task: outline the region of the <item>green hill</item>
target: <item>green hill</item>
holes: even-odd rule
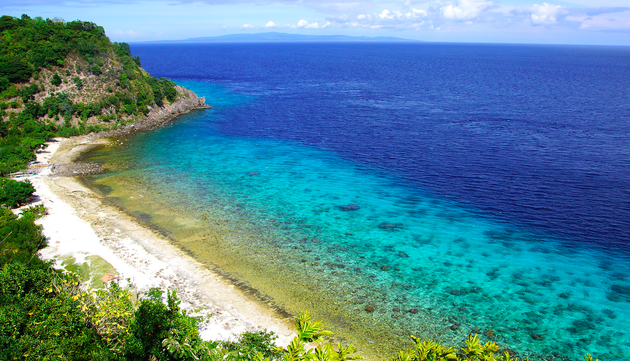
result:
[[[140,67],[140,58],[131,56],[129,45],[125,43],[111,43],[102,27],[90,22],[35,18],[24,15],[20,18],[0,16],[0,132],[0,174],[4,175],[24,168],[29,160],[35,159],[32,151],[54,136],[71,136],[96,131],[121,127],[128,123],[143,120],[187,94],[166,78],[158,79],[150,75]]]

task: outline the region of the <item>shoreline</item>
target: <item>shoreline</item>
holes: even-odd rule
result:
[[[234,340],[240,333],[264,329],[273,332],[278,336],[275,344],[287,346],[294,336],[293,319],[284,318],[219,275],[192,258],[173,244],[165,237],[141,225],[136,219],[114,206],[105,203],[101,196],[84,186],[75,176],[94,172],[95,168],[73,162],[86,151],[109,143],[106,138],[128,135],[158,127],[185,113],[197,109],[208,108],[204,98],[199,98],[187,89],[187,95],[166,109],[162,109],[141,122],[131,124],[122,129],[103,132],[49,142],[47,149],[37,153],[39,163],[31,170],[28,178],[36,189],[34,201],[29,206],[43,203],[49,213],[36,222],[41,225],[49,246],[40,251],[40,257],[54,261],[57,268],[74,262],[78,268],[91,268],[91,281],[116,278],[134,287],[138,293],[147,291],[153,287],[176,290],[184,308],[194,315],[202,316],[206,322],[201,323],[200,334],[204,340]]]

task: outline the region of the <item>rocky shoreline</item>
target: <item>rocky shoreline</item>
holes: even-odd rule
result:
[[[70,138],[64,141],[60,150],[50,162],[51,175],[65,177],[99,174],[105,171],[102,164],[93,162],[87,163],[75,163],[82,154],[96,147],[108,144],[107,138],[120,137],[134,134],[138,132],[151,130],[164,125],[181,115],[197,110],[212,108],[205,103],[205,97],[198,97],[194,92],[180,86],[176,86],[180,96],[174,103],[153,110],[143,119],[127,125],[122,128],[104,131]],[[34,167],[42,166],[35,163]]]
[[[121,136],[131,134],[136,132],[150,130],[165,124],[179,116],[198,109],[208,109],[212,107],[205,103],[205,97],[198,97],[195,93],[190,90],[180,86],[175,86],[180,95],[178,99],[170,105],[166,105],[160,108],[151,110],[145,119],[129,124],[123,128],[99,133],[100,137],[110,137]]]

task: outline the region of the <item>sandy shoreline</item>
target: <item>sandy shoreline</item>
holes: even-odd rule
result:
[[[266,329],[278,334],[278,345],[287,345],[294,335],[292,321],[282,318],[171,244],[168,239],[142,226],[133,218],[117,208],[102,201],[102,197],[84,186],[67,172],[59,172],[59,167],[53,170],[53,165],[70,163],[80,154],[93,146],[108,141],[99,136],[90,135],[82,137],[56,140],[48,144],[48,148],[38,154],[37,174],[28,177],[36,189],[36,203],[43,203],[50,213],[38,221],[43,227],[49,246],[40,252],[41,257],[55,260],[59,266],[63,260],[73,257],[77,264],[93,262],[95,267],[90,267],[94,280],[105,276],[103,269],[115,269],[114,273],[124,284],[128,280],[140,293],[154,287],[176,290],[184,308],[195,311],[199,315],[212,315],[201,329],[203,339],[226,340],[247,330]]]

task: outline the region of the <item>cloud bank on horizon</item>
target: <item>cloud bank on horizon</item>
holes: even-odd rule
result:
[[[170,1],[136,0],[0,0],[0,10],[5,14],[16,16],[26,13],[34,17],[90,20],[104,27],[112,41],[170,40],[240,33],[278,31],[290,33],[328,35],[390,36],[429,41],[588,44],[615,45],[630,45],[630,0],[622,0],[379,0],[180,0]]]

